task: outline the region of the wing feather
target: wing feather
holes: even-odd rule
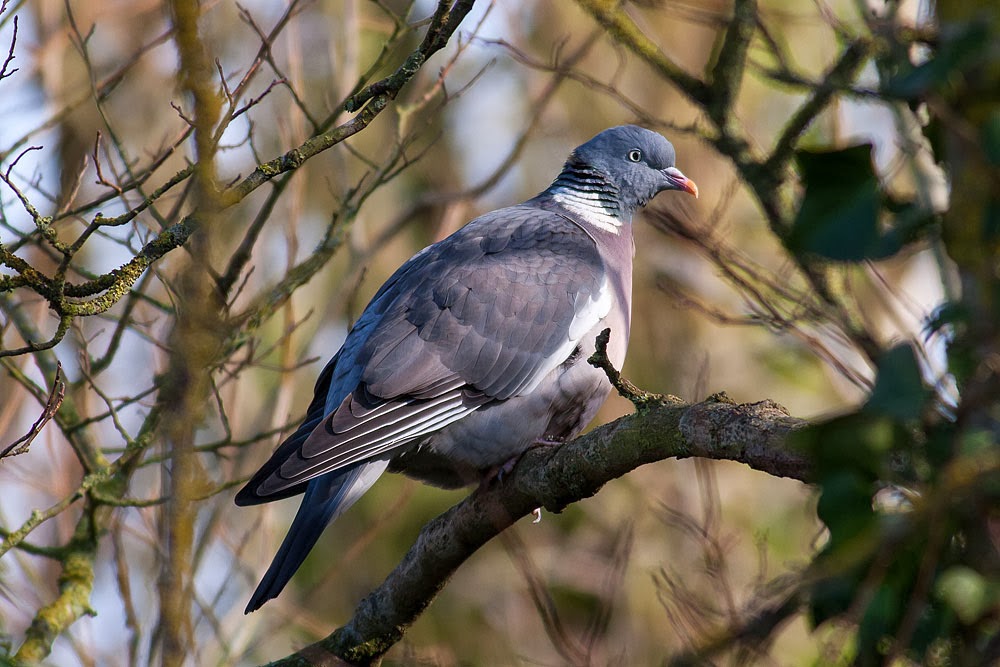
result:
[[[388,453],[427,436],[484,405],[532,390],[545,376],[563,362],[582,337],[608,313],[612,298],[605,276],[605,268],[592,238],[568,219],[528,204],[484,215],[441,242],[427,248],[401,267],[377,294],[346,341],[324,387],[319,387],[305,424],[282,445],[243,490],[257,502],[264,496],[285,496],[313,477]]]

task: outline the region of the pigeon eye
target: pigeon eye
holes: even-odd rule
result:
[[[641,151],[637,149],[634,149],[628,152],[628,159],[633,162],[639,162],[642,157]]]

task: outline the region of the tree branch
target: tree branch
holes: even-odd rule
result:
[[[267,162],[260,164],[240,182],[219,194],[217,207],[220,211],[237,204],[261,186],[278,176],[296,170],[313,157],[362,131],[382,112],[432,55],[443,48],[473,6],[475,0],[458,0],[453,3],[441,0],[422,42],[393,74],[373,84],[351,99],[350,110],[361,110],[354,117],[338,126],[311,137],[299,146]],[[162,230],[131,259],[114,270],[81,284],[61,282],[56,287],[51,280],[0,245],[0,261],[18,271],[18,277],[0,277],[0,289],[8,291],[25,285],[46,298],[54,311],[64,318],[91,316],[106,312],[128,293],[141,275],[156,261],[187,242],[188,238],[203,224],[204,211],[195,210],[176,223]],[[0,177],[19,196],[46,239],[55,239],[50,219],[40,216],[4,173]],[[156,197],[147,197],[135,213],[129,212],[112,220],[100,219],[101,224],[124,224],[153,202]],[[165,187],[187,177],[192,167],[179,172]],[[0,355],[15,356],[13,351],[0,350]],[[80,301],[65,297],[93,297]],[[35,350],[17,349],[17,354]]]
[[[445,46],[453,33],[472,8],[475,0],[459,0],[452,5],[451,0],[439,0],[437,8],[419,48],[412,52],[401,66],[392,74],[368,86],[347,100],[344,109],[352,113],[358,110],[370,100],[384,95],[393,100],[403,86],[413,78],[429,57]]]
[[[577,0],[578,4],[594,18],[608,33],[611,38],[634,52],[637,56],[646,62],[661,76],[675,84],[681,92],[697,105],[704,106],[709,103],[711,93],[707,84],[684,70],[663,53],[660,49],[636,24],[623,10],[617,0]]]
[[[615,421],[563,445],[539,447],[528,451],[504,481],[485,485],[424,527],[410,551],[381,585],[359,604],[351,621],[327,637],[269,666],[367,664],[378,661],[426,608],[456,570],[483,545],[539,505],[556,514],[570,504],[594,495],[605,484],[640,466],[669,458],[698,457],[737,461],[768,474],[810,481],[811,463],[788,446],[789,436],[807,423],[790,416],[784,408],[771,401],[737,405],[722,394],[718,394],[698,404],[662,404]]]
[[[734,101],[744,78],[746,55],[758,21],[756,0],[735,0],[733,12],[733,16],[721,38],[717,56],[708,73],[708,77],[713,93],[705,106],[705,110],[718,128],[726,128],[728,121],[728,117],[734,110]]]
[[[52,387],[42,413],[26,434],[0,450],[0,459],[10,456],[16,456],[27,452],[31,444],[44,427],[52,418],[63,402],[66,386],[62,376],[61,364],[58,364]]]

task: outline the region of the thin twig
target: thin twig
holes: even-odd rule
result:
[[[596,350],[587,360],[591,365],[604,371],[612,385],[620,395],[633,403],[637,410],[642,411],[647,410],[650,406],[674,404],[684,402],[677,397],[650,392],[640,389],[620,373],[611,362],[607,353],[607,347],[612,332],[610,328],[606,328],[596,337]]]
[[[44,427],[55,415],[63,401],[66,387],[62,374],[61,363],[58,363],[52,387],[42,413],[30,428],[28,432],[0,451],[0,460],[6,457],[19,455],[27,452],[31,444]]]
[[[0,80],[11,76],[19,70],[19,68],[15,68],[8,71],[8,68],[15,58],[15,49],[18,31],[18,15],[13,16],[13,32],[8,53],[2,65],[0,65]],[[4,2],[0,9],[1,14],[6,8],[7,2]]]

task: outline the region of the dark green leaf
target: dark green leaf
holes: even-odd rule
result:
[[[845,613],[850,607],[862,579],[862,572],[859,570],[852,573],[822,579],[812,588],[809,609],[811,623],[815,627],[828,620],[836,618]]]
[[[890,585],[882,584],[875,592],[866,610],[859,626],[858,639],[857,665],[882,665],[882,653],[880,646],[882,638],[892,634],[898,622],[901,608],[904,603],[900,599],[900,592]]]
[[[925,327],[926,336],[936,333],[944,334],[948,342],[948,370],[954,377],[959,389],[963,386],[980,362],[979,356],[969,343],[968,333],[972,312],[968,304],[956,300],[956,302],[945,302],[933,311]]]
[[[985,21],[979,21],[960,26],[949,34],[943,32],[938,50],[928,61],[900,72],[899,76],[894,77],[883,86],[883,92],[889,96],[910,99],[922,98],[932,91],[942,91],[953,81],[961,79],[961,74],[983,59],[989,52],[989,45],[992,38],[989,26]]]
[[[993,197],[987,203],[983,218],[983,239],[984,243],[993,245],[997,243],[1000,238],[1000,203],[998,203],[997,198]]]
[[[871,145],[865,144],[837,151],[818,152],[800,151],[796,156],[805,190],[802,203],[786,242],[789,249],[796,253],[811,253],[836,261],[857,261],[889,257],[914,240],[938,218],[914,202],[896,201],[883,195],[871,161]],[[883,233],[879,225],[883,211],[891,213],[891,226]]]
[[[885,416],[901,421],[906,421],[918,418],[921,414],[929,394],[924,384],[918,363],[911,345],[907,343],[895,347],[885,352],[878,361],[878,372],[876,382],[871,395],[864,408],[866,412]]]
[[[891,227],[885,231],[876,247],[875,252],[876,256],[888,256],[897,252],[905,245],[918,239],[932,225],[941,223],[939,217],[919,204],[911,201],[903,202],[896,201],[889,198],[883,198],[883,204],[886,210],[892,214],[891,221]]]
[[[940,645],[940,641],[948,636],[955,624],[956,617],[953,611],[944,604],[935,600],[929,600],[924,611],[920,618],[910,644],[911,651],[918,657],[923,657],[937,645]],[[927,660],[923,660],[921,664],[926,664]]]
[[[879,248],[881,240],[878,228],[878,218],[880,203],[879,186],[871,161],[871,145],[865,144],[837,151],[827,152],[799,151],[796,156],[805,188],[803,200],[787,241],[789,249],[798,253],[813,253],[836,261],[858,261],[874,257]]]
[[[953,424],[949,422],[943,422],[929,430],[925,448],[925,454],[928,463],[931,467],[929,472],[934,476],[953,458],[955,446],[955,437]]]
[[[892,420],[877,414],[858,412],[832,418],[804,429],[795,436],[794,445],[811,456],[820,477],[846,471],[863,476],[869,482],[873,482],[881,476],[887,453],[892,450],[899,437],[898,429]]]
[[[983,150],[987,158],[994,167],[1000,167],[1000,111],[993,110],[983,125],[981,132],[981,141],[983,146]]]
[[[817,504],[817,516],[830,530],[830,539],[825,551],[832,552],[857,536],[874,524],[875,516],[871,500],[872,490],[871,483],[860,475],[850,472],[837,472],[821,481],[822,491]]]

